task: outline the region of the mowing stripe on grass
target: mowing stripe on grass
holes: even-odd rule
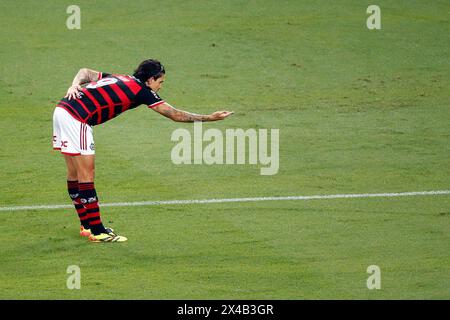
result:
[[[101,204],[102,207],[116,207],[139,206],[164,205],[189,204],[226,203],[247,202],[270,201],[309,200],[332,199],[359,198],[384,197],[420,196],[433,195],[450,195],[450,190],[438,190],[436,191],[424,191],[412,192],[390,193],[360,194],[346,194],[324,195],[300,196],[259,197],[237,198],[212,199],[192,200],[174,200],[152,201],[130,202],[104,203]],[[24,206],[0,207],[0,211],[14,211],[37,210],[47,210],[71,208],[74,207],[71,205],[42,205],[38,206]]]

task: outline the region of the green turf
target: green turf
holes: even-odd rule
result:
[[[0,207],[19,205],[69,204],[65,188],[64,160],[51,149],[52,110],[81,66],[113,73],[130,73],[143,58],[160,58],[168,73],[161,96],[174,106],[201,114],[228,108],[236,113],[227,121],[204,124],[205,128],[280,128],[280,171],[274,176],[261,176],[257,165],[172,165],[170,133],[179,127],[191,130],[193,125],[174,123],[142,106],[94,129],[97,153],[96,184],[101,202],[417,191],[450,189],[450,95],[450,26],[447,1],[378,1],[382,14],[382,30],[366,29],[366,1],[77,1],[81,9],[81,30],[66,29],[68,1],[4,1],[0,2],[0,122],[1,134]],[[104,222],[130,238],[126,244],[93,245],[78,237],[74,210],[0,212],[0,299],[211,299],[450,299],[449,243],[450,195],[394,198],[298,201],[108,208],[102,210]],[[81,291],[66,289],[68,265],[79,265],[82,275]],[[381,267],[382,290],[367,290],[368,265]]]

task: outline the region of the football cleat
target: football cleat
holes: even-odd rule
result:
[[[80,236],[85,237],[89,237],[91,235],[91,231],[90,229],[86,229],[82,226],[80,226]],[[108,234],[111,233],[113,233],[114,230],[111,228],[105,228]]]
[[[85,229],[84,226],[80,226],[80,236],[84,237],[88,237],[92,234],[91,233],[90,229]]]
[[[102,242],[123,242],[127,241],[127,238],[123,236],[117,235],[111,231],[112,232],[106,233],[102,233],[98,235],[95,235],[91,234],[88,239],[89,239],[89,241],[97,243]]]

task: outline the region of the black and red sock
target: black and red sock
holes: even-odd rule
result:
[[[98,202],[97,194],[93,182],[85,182],[83,183],[79,183],[79,190],[81,202],[86,210],[87,218],[89,222],[89,227],[94,235],[97,235],[101,233],[106,233],[106,230],[101,221],[100,212]]]
[[[71,199],[74,205],[79,218],[81,224],[85,229],[89,229],[89,223],[87,215],[86,210],[81,202],[81,200],[79,194],[79,190],[78,181],[71,181],[67,181],[68,192]]]

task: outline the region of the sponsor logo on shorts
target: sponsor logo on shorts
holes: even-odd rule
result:
[[[93,152],[95,149],[95,144],[93,143],[90,144],[90,148]]]

